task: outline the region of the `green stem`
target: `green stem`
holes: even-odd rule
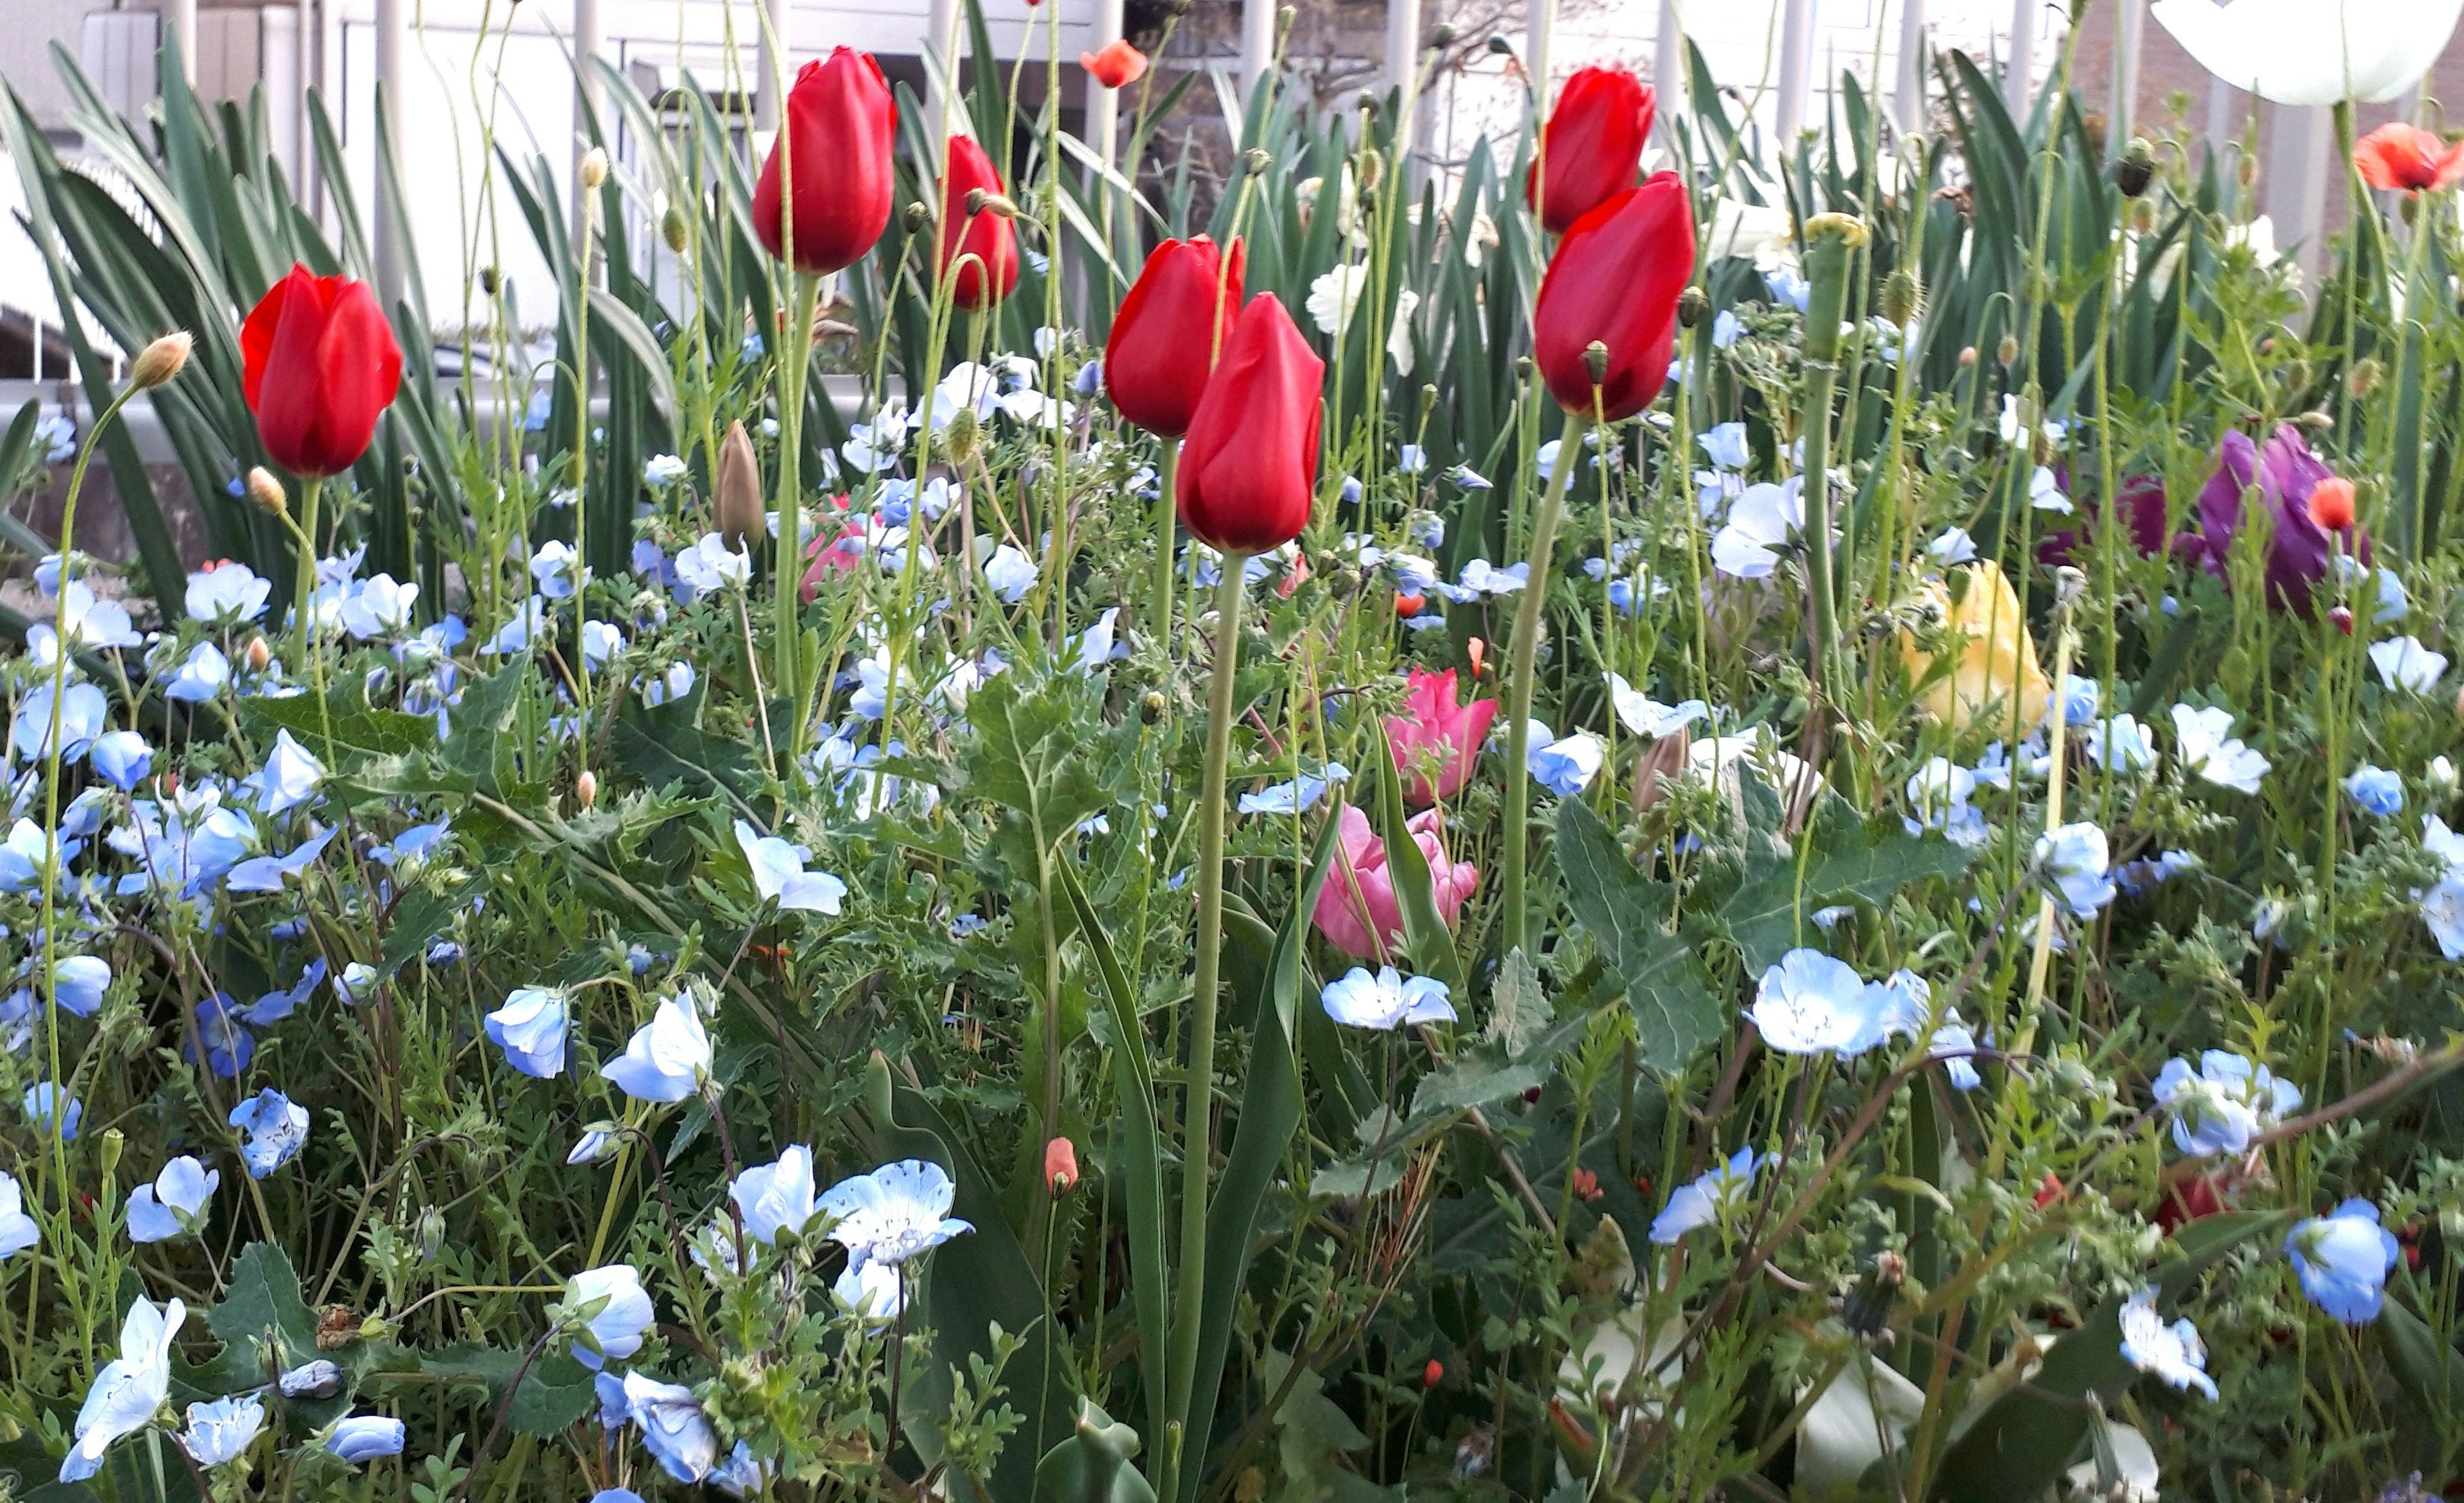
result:
[[[799,596],[804,564],[801,489],[801,430],[810,358],[811,331],[819,296],[820,275],[799,271],[793,273],[793,311],[786,334],[784,362],[780,373],[780,452],[778,465],[779,532],[774,550],[774,691],[801,705],[803,680],[800,666]],[[801,751],[806,735],[801,721],[791,732],[795,747]]]
[[[1246,554],[1227,551],[1220,561],[1214,666],[1202,775],[1199,791],[1200,823],[1193,1004],[1186,1079],[1180,1249],[1181,1271],[1173,1328],[1167,1411],[1185,1430],[1192,1404],[1206,1274],[1207,1191],[1211,1169],[1212,1083],[1220,970],[1225,830],[1225,786],[1234,711]]]
[[[1589,415],[1570,411],[1566,416],[1557,455],[1534,522],[1529,545],[1528,577],[1518,604],[1507,671],[1508,760],[1506,771],[1504,847],[1504,944],[1507,952],[1526,948],[1526,912],[1529,728],[1537,645],[1546,602],[1551,548],[1571,478],[1581,460],[1583,436],[1592,424]]]
[[[1157,470],[1159,489],[1155,539],[1156,554],[1153,586],[1153,617],[1155,639],[1168,655],[1171,652],[1175,588],[1175,546],[1177,512],[1177,477],[1179,439],[1165,437]]]
[[[1808,359],[1805,363],[1805,389],[1801,422],[1805,453],[1801,474],[1813,677],[1817,694],[1827,692],[1844,696],[1844,688],[1834,670],[1838,634],[1831,541],[1832,511],[1827,479],[1831,435],[1831,410],[1837,367],[1831,362]]]

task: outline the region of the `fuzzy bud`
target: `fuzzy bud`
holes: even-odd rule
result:
[[[661,220],[662,238],[672,254],[682,254],[686,252],[690,239],[688,220],[680,209],[671,203],[664,211]]]
[[[162,387],[177,377],[187,362],[193,347],[193,338],[187,331],[174,331],[154,340],[143,348],[130,367],[129,378],[134,387],[143,391]]]
[[[1526,355],[1516,357],[1515,367],[1518,378],[1526,382],[1530,380],[1536,367],[1532,357]]]
[[[2157,166],[2153,146],[2145,138],[2133,137],[2125,145],[2114,166],[2114,181],[2125,196],[2136,199],[2145,194],[2151,182]]]
[[[580,165],[579,175],[583,190],[596,193],[605,183],[609,170],[608,157],[604,147],[594,146],[584,154]]]
[[[1250,176],[1263,176],[1274,162],[1273,155],[1263,147],[1252,148],[1243,155],[1243,168]]]
[[[1057,1197],[1067,1194],[1079,1182],[1079,1171],[1072,1142],[1067,1137],[1055,1137],[1048,1141],[1044,1158],[1045,1178],[1051,1194]]]
[[[972,408],[962,408],[952,416],[945,430],[944,448],[953,462],[961,465],[971,463],[979,452],[981,439],[981,426]]]
[[[1139,704],[1140,718],[1144,723],[1155,724],[1162,718],[1168,708],[1168,700],[1160,691],[1150,690],[1141,698]]]
[[[1980,359],[1977,347],[1971,344],[1962,347],[1958,359],[1958,364],[1961,368],[1972,368]]]
[[[278,517],[287,511],[287,498],[281,482],[264,467],[253,467],[246,477],[245,490],[251,501],[269,514]]]
[[[598,794],[598,781],[592,772],[585,768],[577,775],[574,786],[576,802],[582,807],[586,809],[594,807]]]
[[[1595,340],[1586,346],[1584,354],[1587,369],[1595,387],[1606,381],[1610,353],[1604,342]]]
[[[2016,364],[2021,354],[2019,342],[2015,335],[2005,334],[1997,344],[1996,353],[1997,363],[2007,367]]]
[[[1895,270],[1886,277],[1881,294],[1881,310],[1884,318],[1892,324],[1903,330],[1910,326],[1922,314],[1924,306],[1923,283],[1912,270],[1903,267]]]
[[[1843,1304],[1842,1320],[1851,1333],[1869,1340],[1886,1329],[1891,1309],[1905,1280],[1906,1267],[1903,1257],[1886,1249],[1877,1255],[1861,1280]]]
[[[903,210],[901,222],[906,232],[913,234],[920,232],[929,219],[930,210],[921,202],[912,202]]]
[[[2354,365],[2349,375],[2350,391],[2355,398],[2365,398],[2378,387],[2385,375],[2385,365],[2375,357],[2365,357]]]
[[[479,284],[483,293],[493,298],[498,292],[502,281],[498,268],[492,264],[480,268],[478,276]]]
[[[1456,25],[1449,20],[1439,24],[1433,31],[1429,44],[1432,50],[1443,49],[1450,46],[1456,41],[1459,34]]]
[[[263,674],[271,664],[271,650],[262,635],[253,637],[246,651],[246,660],[252,672]]]
[[[1688,285],[1680,296],[1677,307],[1677,316],[1681,325],[1689,329],[1698,326],[1710,310],[1707,295],[1698,286]]]
[[[1365,191],[1374,190],[1383,180],[1385,166],[1384,156],[1373,146],[1363,146],[1357,154],[1356,170],[1360,188]]]
[[[1513,55],[1513,46],[1510,40],[1503,33],[1492,33],[1487,40],[1487,51],[1493,55]]]
[[[748,432],[741,421],[732,422],[720,446],[715,478],[714,519],[715,529],[730,546],[741,546],[747,539],[766,532],[759,464]]]

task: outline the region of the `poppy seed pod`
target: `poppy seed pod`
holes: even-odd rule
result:
[[[773,258],[792,258],[796,270],[820,276],[845,269],[868,254],[885,232],[896,187],[893,158],[896,108],[881,70],[870,55],[841,45],[828,58],[810,61],[800,71],[785,101],[779,133],[756,184],[750,209],[756,233]]]
[[[719,449],[714,485],[714,527],[730,547],[741,547],[767,529],[759,461],[746,428],[741,421],[732,422]]]
[[[1884,318],[1895,326],[1904,330],[1921,317],[1924,306],[1923,284],[1912,270],[1903,267],[1893,271],[1884,282],[1881,297],[1881,310]]]
[[[1803,227],[1805,245],[1805,270],[1809,290],[1804,324],[1804,348],[1808,360],[1835,363],[1839,357],[1842,326],[1857,251],[1866,244],[1870,234],[1862,220],[1847,214],[1825,213],[1806,221]]]
[[[682,254],[687,249],[690,238],[690,227],[687,218],[677,206],[671,204],[663,211],[661,219],[661,232],[663,240],[673,254]]]

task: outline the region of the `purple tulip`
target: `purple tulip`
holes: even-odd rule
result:
[[[2255,486],[2258,503],[2273,517],[2264,569],[2270,605],[2309,618],[2313,614],[2312,590],[2327,576],[2336,549],[2333,537],[2313,519],[2309,507],[2311,495],[2332,473],[2295,427],[2280,426],[2262,448],[2239,431],[2227,432],[2219,448],[2218,469],[2198,496],[2199,532],[2175,538],[2174,550],[2222,578],[2234,536],[2243,517],[2245,497]],[[2347,533],[2344,549],[2365,563],[2370,553],[2366,538]]]

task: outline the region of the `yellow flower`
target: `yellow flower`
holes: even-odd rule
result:
[[[1922,589],[1940,610],[1945,622],[1944,652],[1957,653],[1952,672],[1925,682],[1935,661],[1905,630],[1901,637],[1911,681],[1925,683],[1919,701],[1929,714],[1962,733],[1975,725],[1998,735],[2024,735],[2043,720],[2051,693],[2012,586],[1993,562],[1980,561],[1965,567],[1965,588],[1956,598],[1942,581],[1927,580]],[[2015,727],[2010,697],[2015,685],[2018,700]]]

